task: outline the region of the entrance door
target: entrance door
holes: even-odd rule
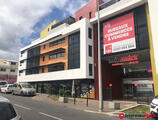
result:
[[[133,96],[133,91],[134,93],[133,89],[133,85],[131,84],[124,84],[123,87],[123,93],[125,94],[123,94],[125,98],[132,98]]]

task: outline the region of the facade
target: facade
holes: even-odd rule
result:
[[[43,39],[39,39],[22,49],[21,50],[20,57],[18,82],[28,82],[34,84],[39,90],[40,91],[44,92],[44,86],[49,84],[50,85],[61,83],[65,84],[69,84],[68,87],[72,88],[72,84],[73,80],[77,80],[79,85],[81,80],[82,81],[86,83],[88,81],[92,83],[93,83],[94,76],[93,67],[94,66],[93,61],[93,54],[92,47],[93,49],[92,34],[92,27],[87,19],[82,19],[82,20],[75,23],[74,22],[74,18],[70,17],[58,23],[54,26],[53,26],[51,31],[48,32],[48,36]],[[91,36],[88,36],[88,30],[91,29]]]
[[[104,99],[112,99],[132,98],[138,96],[151,95],[158,94],[158,69],[157,65],[158,61],[157,56],[157,41],[156,32],[158,28],[156,21],[158,17],[156,13],[156,1],[148,0],[111,0],[105,3],[101,0],[99,2],[100,6],[99,9],[100,17],[99,15],[100,25],[101,64],[103,95]],[[85,89],[94,88],[95,99],[99,99],[98,76],[98,37],[98,28],[97,23],[98,19],[97,4],[97,0],[90,0],[87,4],[78,10],[75,14],[75,20],[64,20],[66,23],[62,21],[52,26],[52,30],[48,31],[47,37],[34,41],[31,45],[27,46],[21,50],[20,62],[24,64],[20,67],[20,75],[18,78],[18,82],[26,82],[37,83],[52,82],[52,89],[54,82],[59,81],[56,85],[60,84],[64,81],[68,81],[67,85],[72,89],[73,82],[71,81],[75,80],[74,86],[80,89]],[[72,46],[71,41],[76,40],[77,45]],[[37,51],[34,53],[31,51]],[[78,39],[80,42],[77,43]]]
[[[7,60],[2,60],[1,58],[0,63],[0,81],[7,81],[9,83],[15,83],[17,80],[18,66],[18,62],[17,61]]]

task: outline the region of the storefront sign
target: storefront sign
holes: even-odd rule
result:
[[[118,52],[125,51],[133,49],[137,48],[136,47],[135,37],[134,20],[133,13],[130,13],[128,14],[115,19],[109,21],[104,23],[103,26],[103,32],[104,48],[104,54],[109,54]]]

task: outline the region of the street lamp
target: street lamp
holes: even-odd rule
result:
[[[98,19],[98,74],[99,88],[99,111],[102,112],[103,110],[103,102],[102,87],[102,77],[101,74],[102,76],[101,71],[101,62],[100,47],[100,20],[99,5],[99,1],[101,0],[97,0],[97,5]]]

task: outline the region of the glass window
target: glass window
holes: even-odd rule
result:
[[[93,71],[92,64],[89,64],[89,76],[92,76],[93,75]]]
[[[45,56],[43,56],[42,60],[45,61]]]
[[[89,12],[89,17],[91,20],[92,16],[92,12]]]
[[[42,73],[44,73],[45,69],[43,67],[42,69]]]
[[[80,16],[79,19],[80,20],[84,17]]]
[[[63,38],[58,40],[57,40],[50,43],[49,44],[50,47],[60,44],[61,44],[65,42],[65,38]]]
[[[15,69],[11,69],[10,72],[15,72]]]
[[[89,57],[92,57],[92,46],[89,45]]]
[[[16,62],[11,62],[11,65],[16,65]]]
[[[43,45],[43,49],[46,49],[46,45]]]
[[[0,71],[5,72],[6,72],[6,68],[0,68]]]
[[[92,29],[90,28],[88,28],[88,36],[91,40],[92,38]]]

